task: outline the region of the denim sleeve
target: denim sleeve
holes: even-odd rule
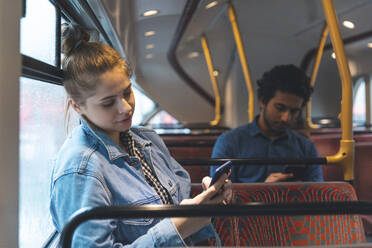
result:
[[[93,176],[74,173],[70,173],[59,178],[52,187],[50,208],[54,224],[60,233],[64,225],[75,212],[84,208],[88,207],[105,206],[112,205],[110,193],[102,182]],[[132,243],[125,245],[118,242],[122,238],[115,236],[117,226],[115,220],[95,220],[86,222],[79,227],[74,233],[72,247],[90,247],[94,248],[111,247],[119,248],[120,247],[137,247],[184,246],[184,242],[178,233],[170,219],[166,218],[148,230],[146,234],[139,237]]]
[[[221,245],[221,241],[219,236],[213,226],[214,225],[210,223],[210,224],[203,228],[197,232],[191,235],[192,243],[191,245],[193,245],[197,243],[205,240],[209,238],[214,238],[216,239],[216,243],[220,246]]]
[[[313,165],[308,167],[307,166],[306,178],[303,180],[308,181],[323,181],[322,165]],[[315,146],[312,142],[308,150],[308,154],[306,154],[306,157],[314,158],[319,156]]]

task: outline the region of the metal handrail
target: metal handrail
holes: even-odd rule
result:
[[[186,159],[180,158],[175,160],[183,166],[187,165],[188,166],[192,165],[195,166],[218,165],[220,165],[228,161],[232,161],[232,166],[241,165],[247,166],[260,165],[274,165],[278,166],[282,165],[303,166],[318,165],[322,164],[323,165],[327,164],[327,159],[324,157],[318,157],[316,158],[208,158],[190,159]]]
[[[174,36],[167,54],[167,57],[170,64],[176,72],[190,87],[210,104],[214,107],[215,101],[214,97],[204,90],[198,83],[194,81],[182,67],[179,62],[176,55],[176,51],[179,43],[196,9],[200,1],[201,0],[190,0],[186,2],[183,12],[181,16]]]
[[[219,89],[215,74],[214,73],[214,69],[212,60],[207,40],[205,35],[203,35],[201,39],[202,48],[203,48],[204,55],[207,65],[208,70],[210,77],[215,98],[215,116],[214,120],[210,121],[210,125],[213,126],[218,126],[221,120],[221,101]]]
[[[155,205],[133,206],[116,206],[104,207],[88,208],[78,212],[66,223],[61,234],[60,243],[63,248],[71,248],[73,234],[79,225],[89,220],[96,220],[122,218],[153,218],[176,217],[204,217],[227,216],[285,216],[308,215],[339,215],[362,214],[372,214],[372,202],[360,201],[350,201],[348,202],[323,202],[301,203],[271,204],[265,204],[257,202],[242,204],[220,205]]]
[[[324,49],[325,43],[328,36],[329,30],[328,26],[326,24],[323,28],[320,41],[319,42],[318,50],[316,58],[314,64],[311,76],[310,85],[310,86],[314,88],[315,83],[319,68]],[[311,98],[310,98],[306,106],[306,121],[307,127],[311,129],[315,129],[319,128],[319,125],[313,124],[311,118],[311,102],[312,104]]]
[[[341,114],[340,118],[342,131],[342,137],[340,141],[340,146],[339,150],[335,155],[327,156],[328,163],[339,164],[343,169],[345,180],[354,180],[354,174],[353,170],[354,164],[354,143],[352,129],[352,88],[351,77],[344,48],[334,7],[332,0],[322,0],[323,7],[327,25],[329,28],[329,33],[336,56],[336,60],[340,75],[342,86]]]
[[[229,19],[232,26],[234,38],[238,53],[246,85],[248,92],[248,122],[252,122],[254,118],[254,93],[252,80],[251,78],[248,64],[244,49],[243,43],[238,25],[236,16],[234,8],[231,2],[229,2],[228,5],[228,9]]]

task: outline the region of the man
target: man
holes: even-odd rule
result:
[[[309,79],[302,70],[293,65],[280,65],[263,74],[263,78],[257,81],[258,87],[258,96],[261,112],[252,123],[247,124],[231,130],[221,135],[217,140],[214,147],[212,155],[213,158],[308,158],[319,157],[315,147],[311,141],[289,129],[291,125],[301,113],[301,109],[305,106],[311,95],[312,89],[309,83]],[[290,167],[287,165],[280,166],[274,165],[258,165],[254,166],[233,166],[230,178],[234,183],[259,182],[272,182],[293,180],[310,181],[323,181],[321,165],[313,165],[309,167],[303,167],[301,173],[293,173],[289,171]],[[213,177],[216,166],[212,166],[210,170],[211,177]]]

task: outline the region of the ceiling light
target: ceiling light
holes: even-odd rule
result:
[[[319,123],[322,124],[330,124],[331,122],[331,120],[327,119],[323,119],[319,120]]]
[[[157,14],[160,12],[157,10],[147,10],[149,11],[145,11],[142,15],[143,16],[147,16],[145,17],[149,16],[152,16]]]
[[[354,29],[355,27],[354,23],[350,21],[346,20],[344,21],[343,22],[343,26],[349,29]]]
[[[153,58],[153,54],[148,54],[144,57],[147,59],[152,59]]]
[[[336,59],[336,54],[333,52],[331,55],[332,58],[335,59]]]
[[[147,44],[145,47],[145,49],[150,49],[154,48],[154,44]]]
[[[219,74],[219,71],[218,70],[215,70],[214,69],[213,74],[216,78]]]
[[[188,58],[191,58],[189,59],[194,58],[195,58],[199,56],[199,53],[197,52],[192,52],[188,54]]]
[[[211,8],[217,5],[218,3],[218,1],[213,1],[211,2],[204,7],[207,9]]]
[[[369,42],[367,45],[367,47],[372,48],[372,42]]]
[[[150,36],[155,35],[155,31],[149,31],[145,32],[144,36]]]

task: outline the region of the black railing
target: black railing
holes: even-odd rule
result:
[[[132,206],[117,206],[89,208],[74,215],[65,226],[61,234],[60,243],[63,248],[70,248],[74,232],[79,225],[89,220],[111,219],[120,218],[153,218],[176,217],[204,217],[227,216],[285,216],[308,215],[341,215],[364,214],[372,214],[372,202],[353,201],[347,202],[324,202],[302,203],[273,204],[253,203],[249,203],[242,205],[158,205]]]
[[[323,165],[327,164],[327,159],[324,157],[320,157],[318,158],[238,158],[240,159],[232,158],[225,158],[221,159],[213,158],[188,159],[181,159],[183,158],[176,159],[178,163],[184,166],[199,166],[216,165],[220,165],[228,161],[232,161],[232,166],[239,165],[249,166],[258,165],[276,165],[280,166],[281,165],[301,166],[319,165]]]

